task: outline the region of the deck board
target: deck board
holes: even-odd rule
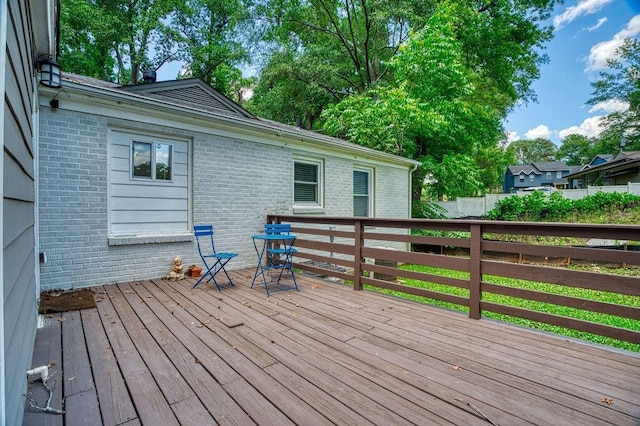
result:
[[[97,309],[86,310],[83,319],[84,333],[92,338],[86,339],[89,356],[92,361],[93,369],[93,375],[100,405],[100,411],[104,424],[118,425],[138,418],[130,395],[126,388],[125,381],[120,372],[118,364],[105,332]]]
[[[267,298],[263,287],[250,288],[252,269],[231,272],[236,285],[219,293],[209,284],[192,290],[193,279],[176,282],[156,280],[95,287],[96,309],[64,314],[65,320],[48,318],[35,343],[34,363],[56,362],[60,374],[57,392],[65,395],[66,414],[59,416],[26,410],[24,424],[187,425],[385,424],[486,425],[478,410],[499,425],[551,424],[640,425],[640,356],[487,320],[474,321],[461,314],[324,281],[298,274],[299,291],[276,292]]]

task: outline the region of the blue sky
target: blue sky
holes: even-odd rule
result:
[[[625,37],[640,38],[640,0],[567,0],[557,7],[551,19],[554,26],[554,37],[545,50],[549,57],[549,63],[542,66],[540,78],[533,85],[539,102],[519,106],[509,115],[505,124],[509,140],[543,138],[549,139],[559,146],[562,138],[573,132],[594,138],[600,132],[599,119],[616,108],[625,108],[623,104],[614,100],[594,106],[586,104],[592,91],[591,82],[598,80],[600,71],[606,70],[606,59],[613,57],[615,50]]]

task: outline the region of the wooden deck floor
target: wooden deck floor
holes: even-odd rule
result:
[[[94,289],[99,308],[60,314],[45,319],[45,326],[38,330],[33,366],[53,363],[49,385],[55,389],[51,407],[60,409],[64,401],[65,415],[43,413],[27,407],[24,425],[77,424],[211,425],[216,424],[307,425],[430,424],[517,425],[640,425],[640,357],[489,321],[473,321],[462,315],[302,276],[298,276],[300,291],[280,292],[267,298],[263,288],[248,288],[252,270],[233,271],[236,287],[218,293],[209,285],[191,291],[191,279],[176,283],[160,280],[107,286]],[[35,383],[33,395],[39,406],[47,403],[41,385]]]

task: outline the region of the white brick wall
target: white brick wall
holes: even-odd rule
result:
[[[40,115],[39,178],[39,202],[40,250],[47,254],[47,262],[40,267],[42,290],[71,288],[162,277],[169,271],[174,256],[181,255],[185,264],[202,263],[198,255],[195,241],[151,244],[108,245],[108,229],[107,134],[110,126],[122,127],[164,135],[186,137],[193,140],[192,169],[193,224],[214,224],[217,251],[232,251],[240,254],[227,265],[232,269],[255,266],[256,256],[250,236],[262,231],[267,214],[293,214],[293,152],[285,148],[211,135],[56,109],[42,108]],[[376,166],[375,185],[376,215],[382,217],[408,217],[408,172],[397,168]],[[325,214],[329,216],[352,216],[352,160],[325,156]]]

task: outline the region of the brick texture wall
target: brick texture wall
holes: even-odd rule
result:
[[[182,256],[185,265],[202,263],[198,255],[195,241],[166,243],[109,246],[108,241],[108,131],[110,127],[129,128],[139,132],[148,131],[168,137],[175,136],[192,139],[192,220],[194,224],[213,224],[216,234],[216,248],[220,251],[232,251],[240,254],[229,263],[229,270],[254,266],[257,258],[250,235],[261,232],[267,214],[293,214],[293,151],[279,147],[217,136],[56,109],[43,108],[40,115],[39,178],[39,225],[40,251],[47,253],[47,262],[40,265],[41,290],[74,288],[161,277],[167,274],[176,255]],[[325,160],[325,214],[332,216],[352,216],[352,160],[327,156]],[[375,173],[376,215],[383,217],[407,217],[408,207],[405,194],[408,189],[408,173],[402,170],[378,167]]]

